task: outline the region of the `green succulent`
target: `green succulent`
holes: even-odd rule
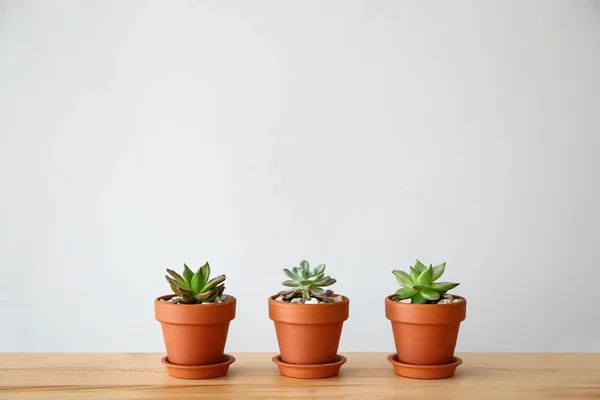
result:
[[[289,300],[300,297],[305,301],[310,300],[311,297],[315,297],[324,302],[328,303],[332,301],[328,296],[334,291],[322,289],[323,287],[333,285],[337,280],[328,276],[324,276],[324,272],[326,268],[324,263],[311,270],[307,261],[303,259],[298,266],[290,270],[286,268],[282,270],[289,279],[282,282],[283,286],[292,288],[278,293],[283,296],[285,300]]]
[[[220,275],[210,280],[210,267],[207,261],[205,264],[198,269],[195,274],[184,262],[184,270],[182,276],[173,270],[167,269],[171,277],[164,275],[174,293],[180,297],[182,303],[193,304],[199,304],[205,302],[213,302],[223,294],[225,288],[223,283],[226,279],[225,275]]]
[[[409,273],[402,271],[394,270],[392,271],[399,283],[402,287],[396,291],[394,297],[400,300],[410,298],[412,303],[421,304],[429,302],[436,303],[448,291],[459,285],[459,283],[445,282],[435,282],[440,278],[444,272],[446,263],[443,263],[434,267],[431,265],[427,267],[417,259],[415,266],[411,267]]]

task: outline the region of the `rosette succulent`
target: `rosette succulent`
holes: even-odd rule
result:
[[[214,302],[223,294],[225,288],[223,283],[226,279],[225,275],[220,275],[210,280],[210,267],[207,261],[205,264],[198,269],[195,274],[185,263],[183,274],[181,275],[174,271],[169,269],[166,270],[171,276],[164,275],[173,292],[180,297],[180,302],[190,304],[196,304]]]
[[[289,279],[282,282],[283,286],[292,288],[278,293],[282,296],[284,300],[290,300],[296,298],[302,298],[303,301],[307,301],[312,298],[316,298],[321,301],[327,303],[334,301],[328,296],[334,291],[322,289],[327,286],[335,284],[336,280],[324,274],[326,267],[324,263],[311,270],[307,261],[303,260],[298,266],[291,269],[283,269],[283,271]]]
[[[420,304],[429,303],[437,303],[446,292],[456,287],[460,283],[444,282],[436,282],[444,273],[446,262],[436,266],[426,266],[418,260],[417,260],[414,266],[410,268],[409,273],[397,270],[392,271],[398,282],[402,287],[395,292],[394,299],[401,300],[410,298],[412,303]]]

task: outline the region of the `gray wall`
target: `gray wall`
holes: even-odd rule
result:
[[[296,266],[304,257],[312,264],[326,263],[328,273],[338,279],[335,290],[351,297],[351,316],[344,328],[341,351],[393,351],[391,328],[384,316],[383,299],[398,288],[391,269],[406,268],[418,258],[427,263],[448,262],[444,279],[462,283],[454,292],[468,298],[468,316],[461,329],[458,351],[600,351],[598,300],[600,212],[600,3],[596,1],[192,1],[188,2],[66,1],[5,1],[0,2],[0,248],[2,319],[0,351],[164,351],[160,328],[153,315],[153,298],[170,291],[163,277],[166,268],[182,269],[184,261],[194,268],[209,260],[215,273],[226,273],[227,292],[239,298],[238,315],[229,332],[228,351],[276,351],[274,328],[267,315],[267,297],[281,289],[282,268]]]

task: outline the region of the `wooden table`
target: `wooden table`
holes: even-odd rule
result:
[[[348,359],[338,377],[320,380],[299,380],[280,376],[276,367],[271,361],[272,353],[233,353],[237,361],[231,366],[228,376],[212,380],[194,381],[180,380],[170,377],[160,362],[161,354],[84,354],[78,353],[62,354],[0,353],[0,399],[186,399],[192,396],[216,399],[310,399],[314,398],[399,399],[571,399],[600,399],[600,354],[518,354],[496,353],[459,353],[463,361],[453,378],[432,381],[407,379],[395,375],[391,365],[386,361],[387,353],[343,353]]]

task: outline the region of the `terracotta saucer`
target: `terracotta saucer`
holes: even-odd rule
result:
[[[272,358],[273,362],[278,365],[281,375],[294,378],[307,379],[312,379],[327,378],[337,376],[341,367],[347,360],[344,356],[338,354],[335,362],[324,364],[291,364],[282,361],[280,355],[278,355]]]
[[[224,361],[218,364],[202,365],[184,365],[174,364],[169,362],[167,356],[163,357],[161,361],[167,368],[169,375],[170,375],[176,378],[185,379],[207,379],[220,377],[226,375],[231,364],[235,361],[235,357],[228,354],[224,354]]]
[[[390,354],[387,359],[393,366],[396,374],[404,377],[420,379],[437,379],[448,378],[453,376],[457,367],[462,364],[462,360],[458,357],[454,357],[454,361],[452,363],[436,365],[422,365],[410,364],[399,362],[396,354]]]

